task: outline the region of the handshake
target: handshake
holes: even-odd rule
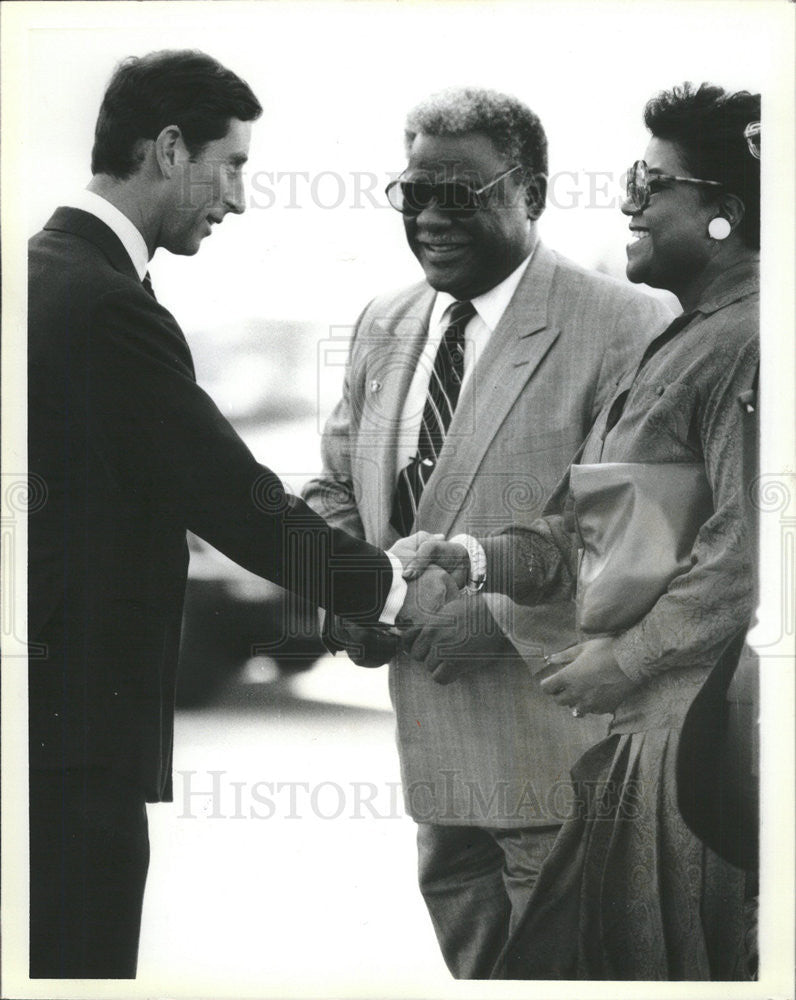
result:
[[[470,553],[467,546],[427,532],[420,532],[397,542],[389,552],[400,560],[407,585],[406,595],[394,627],[384,625],[360,626],[335,618],[333,636],[357,665],[368,667],[381,666],[401,651],[424,666],[436,682],[444,684],[512,649],[490,614],[481,594],[461,593],[471,576]]]

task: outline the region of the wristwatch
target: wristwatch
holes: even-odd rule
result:
[[[485,552],[478,540],[468,534],[461,534],[449,539],[451,543],[462,545],[467,550],[469,558],[469,571],[467,583],[463,589],[465,594],[474,595],[480,592],[485,586],[487,574],[487,565]]]

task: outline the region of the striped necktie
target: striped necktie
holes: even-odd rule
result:
[[[457,301],[448,309],[448,324],[442,336],[430,377],[426,400],[419,433],[417,454],[400,473],[394,497],[390,522],[402,537],[411,533],[424,487],[435,469],[459,396],[464,370],[464,330],[477,311],[470,301]]]

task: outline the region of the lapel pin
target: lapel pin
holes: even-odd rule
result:
[[[376,379],[372,379],[369,384],[369,388],[371,393],[376,393],[381,389],[382,385],[381,381]]]

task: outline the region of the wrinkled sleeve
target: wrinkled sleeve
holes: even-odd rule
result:
[[[548,602],[573,599],[577,573],[577,542],[574,533],[568,529],[569,517],[564,513],[546,515],[537,519],[529,527],[511,527],[482,541],[487,560],[487,578],[489,591],[504,594],[519,604],[534,605]]]

